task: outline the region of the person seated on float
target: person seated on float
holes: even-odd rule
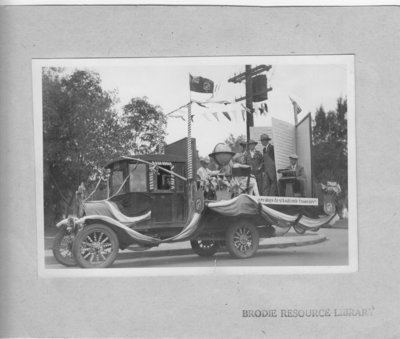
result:
[[[233,165],[232,158],[235,154],[228,145],[222,143],[218,143],[214,148],[213,152],[208,156],[214,160],[219,170],[217,175],[218,181],[217,185],[221,190],[221,188],[226,189],[231,186],[230,184],[232,176],[232,169]]]
[[[237,153],[232,159],[233,163],[232,170],[232,181],[237,184],[240,192],[238,193],[247,193],[251,195],[259,196],[259,192],[256,179],[254,175],[249,173],[251,173],[251,166],[244,163],[244,158],[241,153]],[[235,171],[241,172],[240,168],[242,171],[247,170],[249,174],[245,176],[243,175],[235,176]]]
[[[304,167],[298,163],[298,155],[294,154],[289,155],[290,165],[284,169],[277,171],[283,174],[279,181],[279,188],[282,195],[286,195],[286,186],[288,183],[288,178],[290,181],[293,186],[293,192],[297,192],[302,196],[300,197],[305,197],[305,187],[306,177]]]
[[[209,160],[208,157],[201,157],[200,160],[201,167],[197,170],[197,176],[196,178],[199,183],[200,188],[204,188],[206,185],[210,177],[211,170],[208,168],[209,164]]]

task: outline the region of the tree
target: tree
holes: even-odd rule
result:
[[[91,72],[78,70],[70,75],[66,74],[63,69],[45,68],[42,75],[43,101],[43,147],[45,208],[46,212],[56,214],[54,218],[59,218],[59,214],[69,214],[75,196],[74,192],[82,181],[86,181],[89,176],[100,169],[101,165],[112,156],[121,152],[119,135],[120,127],[113,106],[116,100],[114,93],[104,91],[101,87],[101,80],[98,74]]]
[[[44,202],[46,222],[52,224],[66,214],[73,212],[75,192],[82,181],[90,193],[102,174],[103,168],[109,161],[122,155],[143,153],[155,151],[157,145],[164,143],[165,134],[164,129],[166,122],[165,118],[158,106],[154,106],[147,102],[147,98],[135,98],[125,105],[121,116],[114,108],[117,98],[115,91],[110,92],[102,89],[100,76],[94,72],[77,70],[70,74],[59,68],[44,68],[42,76],[43,100],[43,154],[44,176]]]
[[[347,99],[338,98],[336,110],[326,113],[322,106],[317,109],[315,117],[315,124],[313,128],[313,145],[312,149],[313,165],[313,176],[318,182],[335,181],[341,185],[343,193],[347,196],[348,178],[347,171],[348,167],[347,150]]]
[[[151,153],[161,149],[166,135],[165,129],[167,121],[159,106],[155,106],[149,103],[147,97],[141,98],[132,98],[129,103],[123,107],[123,119],[124,123],[123,134],[127,149],[129,149],[131,154],[138,154]]]
[[[246,136],[244,135],[240,135],[236,137],[232,134],[230,134],[228,138],[225,141],[225,143],[233,150],[231,151],[236,153],[241,151],[240,143],[246,142]]]

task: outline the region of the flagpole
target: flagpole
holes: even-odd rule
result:
[[[290,99],[293,106],[294,118],[294,124],[296,127],[298,123],[298,119],[297,115],[299,114],[297,107],[298,104],[289,96],[289,100]]]
[[[297,126],[298,122],[298,117],[297,116],[298,114],[296,109],[294,107],[294,116],[295,126]]]
[[[190,101],[187,107],[188,107],[188,127],[187,146],[187,157],[188,169],[187,176],[188,180],[191,180],[193,177],[193,171],[192,152],[191,132],[191,110],[192,102]]]

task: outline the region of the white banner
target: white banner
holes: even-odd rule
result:
[[[265,204],[288,205],[297,205],[314,206],[318,206],[318,198],[307,198],[295,197],[273,196],[261,196],[257,197],[253,197],[260,203]]]

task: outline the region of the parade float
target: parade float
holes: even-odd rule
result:
[[[112,265],[120,250],[144,251],[163,244],[189,241],[195,253],[201,256],[212,256],[220,250],[226,249],[232,257],[239,259],[251,258],[256,253],[261,239],[277,238],[282,237],[292,228],[301,236],[307,231],[315,232],[332,220],[337,212],[335,199],[340,189],[335,183],[324,183],[322,200],[312,196],[309,186],[307,197],[291,196],[256,196],[248,193],[249,184],[250,170],[244,166],[233,170],[228,174],[222,172],[215,174],[213,188],[216,192],[215,199],[208,199],[204,192],[206,188],[198,184],[194,174],[198,162],[195,141],[191,136],[191,101],[187,105],[188,137],[166,146],[163,153],[122,157],[113,160],[105,166],[104,176],[98,179],[107,185],[107,199],[93,200],[94,192],[87,194],[83,185],[76,192],[77,213],[57,223],[59,230],[53,245],[53,253],[58,262],[66,266],[79,266],[85,268],[104,268]],[[309,120],[285,129],[300,141],[285,146],[276,131],[283,128],[280,121],[275,122],[275,135],[274,139],[277,164],[290,152],[303,152],[303,159],[311,159],[310,150],[303,145],[310,146]],[[221,169],[231,162],[234,154],[226,144],[217,144],[210,156]],[[256,128],[247,128],[254,136],[258,133]],[[301,131],[306,130],[306,138]]]

